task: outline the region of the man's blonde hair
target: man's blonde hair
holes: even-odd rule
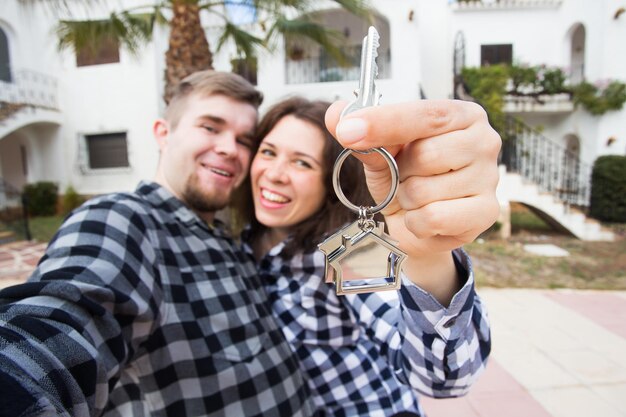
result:
[[[210,70],[196,72],[188,76],[179,83],[165,111],[165,118],[171,125],[172,129],[175,129],[185,109],[187,99],[192,95],[199,95],[203,97],[207,97],[213,95],[221,95],[229,97],[242,102],[248,103],[257,109],[263,101],[263,94],[245,79],[237,74]]]

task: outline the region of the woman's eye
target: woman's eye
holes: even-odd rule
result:
[[[258,153],[265,156],[273,156],[276,154],[271,150],[266,148],[264,149],[260,149]]]
[[[295,162],[297,166],[303,167],[306,168],[312,168],[312,165],[307,162],[308,161],[300,160],[296,160]]]

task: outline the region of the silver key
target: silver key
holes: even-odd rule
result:
[[[384,224],[373,220],[374,214],[384,209],[395,196],[398,185],[398,167],[392,156],[383,148],[374,148],[364,151],[344,150],[337,159],[333,173],[333,185],[340,201],[350,209],[358,214],[358,219],[330,236],[317,247],[324,253],[326,260],[325,272],[327,282],[335,282],[337,295],[360,293],[388,290],[398,290],[401,284],[400,271],[406,254],[398,248],[398,242],[384,232]],[[374,207],[358,207],[346,199],[340,185],[339,174],[343,161],[353,152],[364,154],[376,152],[383,156],[391,168],[392,186],[386,200]],[[356,99],[343,110],[341,117],[365,107],[378,105],[380,97],[375,82],[379,70],[376,64],[377,50],[379,46],[379,35],[374,27],[370,27],[363,42],[359,88],[355,91]]]
[[[359,88],[353,92],[357,98],[345,108],[341,114],[341,118],[348,114],[364,107],[377,106],[381,95],[379,93],[375,81],[378,75],[378,67],[376,63],[376,59],[378,55],[379,40],[380,36],[376,29],[370,25],[367,36],[363,40],[361,59],[361,70],[359,84]]]

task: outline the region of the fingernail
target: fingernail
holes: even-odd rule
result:
[[[365,120],[357,118],[351,118],[340,121],[336,129],[336,133],[338,138],[345,144],[351,144],[356,142],[362,139],[366,136],[367,132],[367,124]]]

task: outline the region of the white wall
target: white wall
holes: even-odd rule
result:
[[[159,153],[150,133],[153,120],[162,113],[164,54],[167,47],[167,29],[157,29],[154,43],[143,49],[138,59],[121,50],[120,63],[77,68],[73,52],[58,54],[52,29],[57,16],[40,8],[25,9],[18,0],[0,0],[0,24],[12,41],[11,58],[17,67],[35,69],[57,77],[59,84],[59,102],[62,116],[61,127],[32,138],[29,147],[47,153],[44,160],[34,159],[33,167],[41,176],[59,181],[62,189],[71,183],[79,192],[89,194],[132,189],[140,179],[153,177]],[[614,77],[626,82],[626,14],[615,20],[612,15],[624,2],[620,0],[563,0],[559,7],[464,11],[458,10],[446,0],[371,0],[372,7],[391,25],[388,39],[381,40],[391,44],[391,78],[377,81],[382,96],[381,103],[391,103],[418,99],[421,85],[428,98],[448,98],[452,91],[452,62],[454,35],[461,29],[466,36],[466,65],[480,65],[480,44],[512,43],[515,61],[568,67],[570,56],[568,32],[577,23],[584,23],[586,31],[586,68],[589,81]],[[545,126],[545,133],[557,141],[572,132],[581,138],[581,153],[588,162],[605,153],[624,153],[626,149],[626,109],[597,118],[579,110],[566,116],[532,116],[527,121]],[[352,100],[357,81],[285,85],[285,55],[279,44],[276,53],[260,52],[258,82],[266,97],[262,110],[285,95],[298,93],[310,98]],[[109,133],[116,131],[128,131],[130,169],[84,174],[78,168],[78,141],[81,134]],[[213,58],[217,70],[230,70],[230,60],[235,57],[234,50],[227,47]],[[205,21],[209,42],[215,47],[218,34],[213,22],[209,19]],[[144,0],[110,0],[115,5],[144,4]],[[605,145],[609,136],[616,139],[611,146]],[[76,10],[75,16],[80,16],[85,10]]]

